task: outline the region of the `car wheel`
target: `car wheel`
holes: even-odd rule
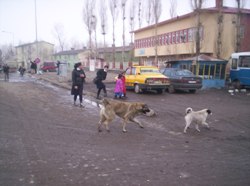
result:
[[[172,85],[171,84],[168,88],[168,92],[172,94],[173,93],[175,92],[174,86]]]
[[[196,93],[196,90],[194,89],[188,91],[191,93]]]
[[[138,84],[137,83],[134,87],[134,90],[136,94],[139,94],[140,92],[140,88]]]
[[[240,81],[236,80],[237,81],[233,81],[232,84],[235,89],[241,89]]]

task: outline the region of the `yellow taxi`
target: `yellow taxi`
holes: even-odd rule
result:
[[[128,68],[126,72],[125,79],[126,77],[126,84],[125,84],[127,89],[132,89],[136,92],[134,93],[140,93],[147,90],[154,90],[158,92],[159,94],[164,92],[169,84],[170,83],[167,77],[162,74],[157,67],[153,66],[133,66],[129,68]]]

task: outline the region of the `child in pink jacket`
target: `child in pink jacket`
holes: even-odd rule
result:
[[[115,90],[114,88],[115,97],[113,98],[122,98],[124,96],[123,93],[123,82],[121,78],[122,78],[122,75],[120,74],[119,73],[118,78],[116,81]]]

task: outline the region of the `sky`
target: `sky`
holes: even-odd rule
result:
[[[36,6],[37,20],[37,37],[38,41],[42,40],[57,45],[58,43],[54,33],[55,31],[55,25],[59,24],[64,26],[63,27],[64,36],[70,49],[69,43],[76,42],[80,43],[84,46],[86,46],[88,41],[88,33],[85,25],[83,21],[83,14],[84,0],[0,0],[0,45],[9,44],[14,44],[14,46],[27,43],[34,42],[36,39],[35,8]],[[177,0],[177,15],[183,15],[191,11],[190,0]],[[122,46],[122,21],[121,16],[116,23],[115,29],[116,31],[116,46]],[[162,11],[160,21],[170,19],[169,10],[170,5],[170,0],[162,0]],[[110,13],[108,11],[109,22],[108,24],[109,28],[106,37],[106,41],[110,46],[112,43],[112,25]],[[98,42],[103,42],[103,37],[100,30],[100,25],[98,25],[97,36]],[[206,0],[205,7],[214,7],[215,4],[214,0]],[[126,36],[127,45],[130,41],[129,26],[127,23]],[[230,6],[234,4],[235,0],[224,0],[224,4]],[[97,0],[97,8],[106,0]],[[246,0],[246,8],[250,8],[250,0]],[[129,0],[127,2],[127,12],[129,12]],[[146,2],[146,0],[142,0],[142,4]],[[135,28],[139,28],[137,23]]]

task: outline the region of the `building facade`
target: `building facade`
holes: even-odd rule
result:
[[[78,62],[84,62],[86,57],[87,55],[88,57],[88,50],[84,49],[78,49],[76,50],[72,48],[71,50],[63,51],[59,52],[54,54],[52,58],[53,58],[53,61],[60,61],[62,63],[66,63],[69,70],[72,70],[74,68],[74,64]]]
[[[29,43],[20,45],[15,47],[16,49],[16,58],[18,66],[23,66],[27,69],[31,68],[30,67],[30,61],[33,61],[38,58],[40,59],[40,62],[38,64],[38,70],[44,61],[51,61],[52,56],[54,52],[54,44],[49,43],[44,41],[39,41],[37,42]]]
[[[223,7],[221,0],[216,0],[216,7],[199,10],[199,18],[196,11],[191,13],[158,23],[157,26],[155,25],[150,26],[134,31],[135,45],[135,57],[139,57],[140,63],[148,65],[156,65],[160,66],[164,64],[165,61],[176,60],[194,56],[198,54],[196,49],[197,45],[197,35],[199,32],[199,54],[204,54],[221,59],[228,60],[231,54],[236,51],[250,51],[250,27],[248,23],[250,23],[250,9],[242,9]],[[197,25],[199,19],[199,28]],[[155,60],[155,56],[157,56],[157,61]]]

